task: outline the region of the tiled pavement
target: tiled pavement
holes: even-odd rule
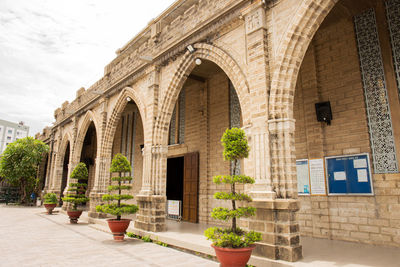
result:
[[[203,266],[219,266],[216,262],[170,248],[161,246],[151,243],[147,243],[134,239],[129,239],[125,242],[121,243],[114,242],[111,235],[94,229],[82,222],[77,225],[71,225],[66,215],[57,212],[53,215],[46,215],[44,208],[8,207],[0,204],[0,266],[118,266]]]

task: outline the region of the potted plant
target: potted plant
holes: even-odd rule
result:
[[[137,213],[138,209],[137,205],[121,203],[122,200],[126,200],[133,199],[133,196],[128,194],[122,194],[122,190],[129,190],[133,187],[121,182],[130,182],[133,178],[129,176],[120,176],[124,173],[131,172],[131,167],[126,157],[119,153],[113,158],[110,170],[111,173],[118,173],[118,177],[112,177],[111,180],[118,183],[113,185],[108,186],[108,191],[118,191],[118,194],[105,194],[102,198],[103,201],[108,201],[108,204],[99,205],[96,207],[96,211],[106,213],[113,215],[117,217],[116,219],[108,219],[108,224],[111,231],[113,235],[115,241],[123,241],[126,230],[130,223],[131,219],[121,219],[121,214],[132,214]],[[114,201],[118,203],[109,203]]]
[[[233,175],[223,175],[213,177],[213,182],[218,185],[222,183],[230,185],[230,192],[218,192],[214,194],[214,199],[225,200],[230,200],[232,205],[232,209],[221,207],[214,208],[211,214],[212,218],[225,221],[231,220],[231,225],[227,228],[214,227],[208,228],[205,232],[205,236],[213,242],[211,246],[215,249],[216,255],[222,266],[245,266],[251,255],[252,251],[255,247],[254,242],[261,241],[261,234],[253,231],[246,232],[237,226],[237,219],[241,217],[249,217],[254,215],[256,210],[254,207],[237,207],[236,201],[241,201],[252,202],[251,197],[246,194],[237,192],[236,187],[236,183],[245,184],[252,184],[256,181],[248,176],[236,174],[238,164],[240,159],[247,158],[249,151],[248,143],[243,130],[236,128],[226,130],[221,140],[224,147],[223,155],[225,161],[233,161]]]
[[[69,184],[68,192],[65,197],[62,198],[62,200],[71,204],[67,206],[67,213],[70,219],[70,223],[75,224],[79,221],[78,220],[82,213],[82,210],[78,210],[78,205],[85,203],[90,200],[85,195],[86,190],[87,188],[88,172],[87,168],[85,164],[81,162],[74,169],[71,174],[70,178],[74,179],[75,181]]]
[[[55,193],[46,193],[44,196],[44,205],[47,211],[47,214],[52,214],[53,209],[57,206],[57,201],[58,203],[57,197]]]

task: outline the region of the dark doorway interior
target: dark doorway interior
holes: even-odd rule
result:
[[[171,158],[167,159],[167,199],[170,200],[179,200],[183,201],[183,193],[184,187],[183,189],[184,179],[184,157],[179,157],[175,158]]]
[[[61,207],[63,203],[61,198],[64,196],[64,191],[66,187],[68,178],[68,169],[70,154],[70,147],[69,142],[64,156],[63,167],[62,179],[61,186],[61,190],[60,194],[61,196],[59,202],[60,200],[60,205]]]

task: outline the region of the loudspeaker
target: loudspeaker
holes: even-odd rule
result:
[[[323,102],[317,103],[315,105],[316,111],[317,121],[322,122],[326,122],[329,126],[332,119],[332,115],[330,103],[328,100],[327,102]]]

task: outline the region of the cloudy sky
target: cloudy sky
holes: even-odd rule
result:
[[[54,110],[60,106],[65,100],[72,101],[75,97],[76,91],[82,86],[87,88],[102,77],[105,65],[115,58],[115,51],[126,43],[148,24],[151,19],[157,16],[175,1],[173,0],[150,0],[146,1],[128,0],[0,0],[0,119],[8,120],[14,122],[24,121],[26,125],[30,126],[30,132],[32,136],[54,121]]]

